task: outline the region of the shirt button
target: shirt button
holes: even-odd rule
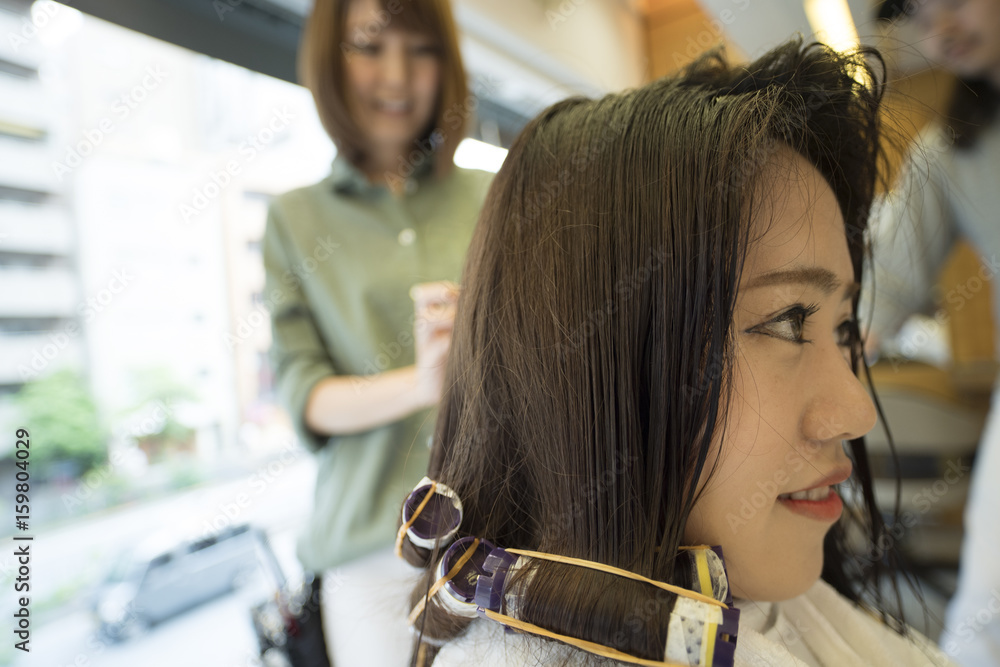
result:
[[[416,236],[415,231],[411,228],[406,228],[399,233],[398,237],[398,241],[400,245],[404,246],[408,246],[412,245],[415,240]]]

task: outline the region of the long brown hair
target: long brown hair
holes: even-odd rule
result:
[[[766,164],[783,144],[802,154],[826,177],[841,207],[856,281],[861,282],[865,231],[880,161],[878,111],[884,78],[877,52],[841,55],[825,46],[791,41],[747,66],[730,67],[717,52],[702,58],[679,75],[596,100],[574,98],[555,104],[529,123],[514,144],[489,193],[469,251],[428,476],[454,488],[465,505],[460,534],[482,537],[501,547],[544,551],[603,563],[690,588],[675,561],[703,468],[712,466],[709,449],[723,422],[732,357],[731,326],[743,262],[751,243],[751,221]],[[662,659],[667,623],[675,598],[648,585],[557,563],[532,561],[520,577],[520,616],[543,627],[649,659]],[[893,559],[861,562],[851,557],[842,540],[849,521],[857,521],[872,540],[885,530],[874,500],[864,441],[850,443],[862,507],[828,535],[823,576],[852,601],[867,600],[892,619],[876,581]],[[423,655],[462,631],[469,621],[450,615],[432,599],[417,621]],[[403,551],[412,563],[430,568],[440,555],[407,543]],[[431,569],[413,592],[413,602],[425,596],[434,576]],[[864,363],[855,344],[855,368]]]
[[[442,64],[441,88],[432,121],[414,144],[417,152],[428,146],[434,146],[435,171],[440,176],[450,171],[455,150],[464,137],[470,105],[468,85],[458,44],[457,32],[449,0],[380,0],[381,14],[373,19],[372,30],[383,30],[390,24],[395,28],[427,34],[437,42]],[[299,81],[312,92],[321,122],[337,147],[355,166],[364,169],[369,149],[366,140],[351,117],[346,101],[344,60],[349,38],[344,34],[347,10],[353,0],[316,0],[303,32],[298,57]]]

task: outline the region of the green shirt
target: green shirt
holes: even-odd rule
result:
[[[455,167],[444,179],[436,179],[425,161],[406,182],[406,195],[396,198],[383,186],[373,185],[343,157],[337,156],[330,175],[319,183],[277,196],[270,206],[262,249],[266,278],[264,300],[272,319],[271,360],[280,397],[304,446],[317,453],[318,471],[313,512],[297,550],[305,568],[318,572],[392,544],[403,499],[426,472],[436,410],[422,410],[394,423],[360,433],[326,437],[311,430],[303,419],[308,393],[319,380],[330,375],[365,376],[415,363],[413,343],[414,306],[408,291],[416,283],[441,280],[459,281],[474,225],[493,174]],[[357,391],[364,391],[364,379],[357,383]]]

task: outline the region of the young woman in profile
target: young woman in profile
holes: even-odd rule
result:
[[[544,111],[523,130],[490,190],[470,247],[429,471],[404,504],[398,547],[404,558],[426,570],[411,599],[418,665],[640,664],[645,665],[949,665],[932,644],[903,625],[897,602],[877,582],[896,571],[893,560],[866,562],[847,546],[849,538],[876,539],[885,528],[874,500],[863,436],[874,424],[877,411],[855,373],[862,361],[856,314],[867,218],[878,172],[880,79],[863,58],[791,41],[745,67],[728,67],[717,54],[704,58],[679,75],[597,100],[569,99]],[[857,502],[845,510],[838,487]]]

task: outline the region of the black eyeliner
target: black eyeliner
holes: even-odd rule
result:
[[[763,327],[780,323],[793,321],[798,318],[798,326],[801,331],[804,327],[806,320],[820,309],[819,305],[814,303],[806,305],[799,303],[788,308],[769,319],[744,331],[747,333],[766,335],[776,339],[801,345],[813,342],[809,339],[801,338],[792,339],[764,331],[758,331]]]

